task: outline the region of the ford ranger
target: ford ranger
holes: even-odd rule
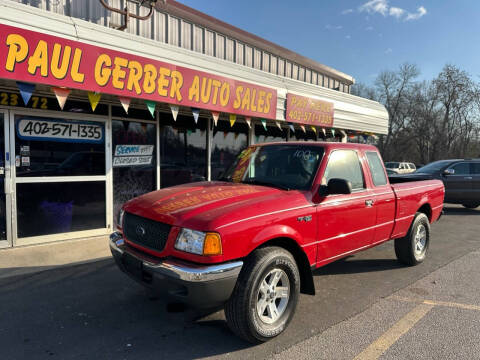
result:
[[[412,266],[421,263],[426,257],[430,240],[430,224],[439,219],[443,208],[444,186],[439,180],[415,181],[390,184],[380,155],[375,146],[355,144],[290,142],[254,145],[244,149],[219,181],[192,183],[166,188],[143,195],[126,203],[120,212],[118,230],[110,236],[110,245],[113,256],[120,269],[142,284],[174,299],[198,308],[224,306],[227,321],[231,329],[242,338],[255,343],[266,341],[281,333],[293,317],[300,293],[315,294],[312,270],[358,251],[367,249],[393,239],[396,256],[401,263]]]

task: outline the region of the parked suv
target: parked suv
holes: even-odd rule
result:
[[[414,172],[416,170],[416,166],[412,163],[402,162],[386,162],[385,165],[386,169],[394,172],[398,174],[405,174]]]
[[[418,180],[438,179],[443,181],[445,188],[445,202],[448,203],[462,204],[465,208],[475,208],[480,206],[480,159],[452,159],[450,160],[441,160],[433,162],[416,170],[416,172],[411,174],[395,177],[398,181],[400,177],[406,181]]]

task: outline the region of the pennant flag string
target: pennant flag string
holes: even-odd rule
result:
[[[94,112],[99,102],[101,97],[101,93],[91,92],[89,90],[88,95],[89,101],[93,112]]]
[[[275,122],[278,128],[282,131],[283,131],[282,127],[280,123],[280,122],[277,121]]]
[[[66,88],[52,87],[52,91],[53,91],[56,97],[58,102],[61,109],[62,111],[69,95],[71,91],[70,89]]]
[[[128,114],[128,110],[130,105],[131,99],[131,98],[120,96],[118,96],[120,103],[121,101],[122,106],[127,114]]]
[[[317,129],[313,126],[311,126],[311,129],[315,132],[313,133],[317,134]]]
[[[192,111],[195,123],[196,125],[198,122],[198,121],[200,110],[196,108],[193,108],[191,109]]]
[[[326,138],[326,132],[325,128],[322,128],[322,131],[325,138]]]
[[[179,110],[179,106],[175,105],[170,105],[170,107],[174,121],[178,120],[177,119],[178,114]],[[193,109],[192,110],[193,112]],[[195,114],[194,115],[195,117]]]
[[[335,129],[332,128],[331,131],[334,138],[335,136]]]
[[[214,122],[214,126],[217,126],[218,121],[220,113],[215,111],[213,111],[211,112]]]
[[[234,114],[230,114],[229,119],[230,117],[230,124],[232,128],[236,120],[236,115]]]
[[[306,133],[306,129],[304,125],[300,125],[300,128],[304,131],[302,132]]]
[[[293,124],[289,123],[289,128],[290,128],[292,132],[296,132],[295,131]]]
[[[154,118],[154,113],[156,105],[156,103],[155,102],[150,100],[146,100],[145,102],[148,109],[151,114],[152,118]]]
[[[27,106],[28,103],[35,89],[35,85],[33,84],[21,82],[16,82],[17,86],[18,87],[25,106]]]
[[[261,122],[265,130],[266,132],[267,130],[267,124],[266,119],[261,119]]]

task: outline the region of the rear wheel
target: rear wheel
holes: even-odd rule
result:
[[[480,204],[474,203],[476,204],[469,203],[471,204],[462,204],[465,208],[472,209],[473,209],[477,208]]]
[[[294,258],[288,251],[278,247],[267,247],[256,250],[248,257],[240,274],[234,290],[225,307],[225,313],[228,325],[234,333],[246,340],[253,343],[265,342],[283,332],[293,317],[299,297],[300,285],[300,275]]]
[[[424,213],[416,213],[415,218],[406,236],[395,240],[395,252],[398,260],[402,263],[410,266],[419,264],[425,260],[428,250],[430,239],[430,226],[428,218]]]

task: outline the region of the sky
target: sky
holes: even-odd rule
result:
[[[396,70],[402,63],[409,62],[417,65],[421,73],[419,80],[429,80],[436,77],[446,63],[453,64],[472,75],[476,81],[480,79],[480,0],[299,0],[295,1],[281,0],[243,0],[239,1],[225,0],[179,0],[184,4],[245,30],[354,77],[356,81],[371,85],[382,70]]]

